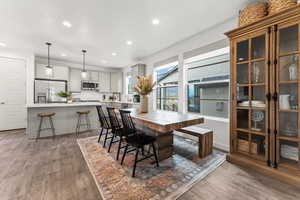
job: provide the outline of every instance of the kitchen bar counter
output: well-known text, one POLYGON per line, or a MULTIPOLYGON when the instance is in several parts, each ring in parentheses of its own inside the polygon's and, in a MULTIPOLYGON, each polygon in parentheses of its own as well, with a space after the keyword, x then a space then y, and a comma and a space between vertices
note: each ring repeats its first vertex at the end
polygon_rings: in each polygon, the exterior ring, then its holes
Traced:
MULTIPOLYGON (((91 129, 99 129, 100 124, 99 124, 97 112, 96 107, 97 105, 101 105, 101 103, 93 102, 79 102, 77 103, 64 103, 42 104, 37 104, 27 105, 28 114, 27 121, 27 126, 26 133, 28 137, 32 139, 36 137, 40 119, 38 116, 39 113, 45 113, 54 112, 57 114, 53 117, 53 121, 55 129, 56 135, 60 135, 72 133, 76 133, 75 132, 78 116, 77 111, 90 111, 89 116, 91 124, 91 129)), ((41 132, 41 137, 51 136, 51 130, 46 130, 41 132)), ((44 120, 43 128, 49 127, 49 119, 44 120)), ((84 126, 81 130, 85 130, 84 126)))
POLYGON ((27 105, 27 108, 45 108, 62 107, 75 107, 90 106, 94 106, 101 105, 100 101, 99 103, 95 102, 75 102, 73 103, 56 103, 40 104, 33 104, 27 105))

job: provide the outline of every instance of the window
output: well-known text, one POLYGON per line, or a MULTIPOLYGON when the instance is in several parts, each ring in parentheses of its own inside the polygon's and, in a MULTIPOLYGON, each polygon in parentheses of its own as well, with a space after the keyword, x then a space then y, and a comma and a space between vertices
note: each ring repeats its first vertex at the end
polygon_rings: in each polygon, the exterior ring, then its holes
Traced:
POLYGON ((187 93, 188 97, 188 111, 190 112, 199 113, 203 115, 217 117, 228 118, 229 89, 229 54, 218 56, 206 59, 196 61, 188 64, 188 89, 187 93))
POLYGON ((132 77, 131 76, 127 76, 127 94, 133 94, 134 93, 132 83, 133 85, 132 81, 132 77))
POLYGON ((156 99, 156 105, 157 109, 162 110, 173 111, 177 112, 178 110, 178 68, 177 64, 173 64, 175 63, 171 64, 166 67, 159 68, 155 71, 156 73, 157 80, 156 99))

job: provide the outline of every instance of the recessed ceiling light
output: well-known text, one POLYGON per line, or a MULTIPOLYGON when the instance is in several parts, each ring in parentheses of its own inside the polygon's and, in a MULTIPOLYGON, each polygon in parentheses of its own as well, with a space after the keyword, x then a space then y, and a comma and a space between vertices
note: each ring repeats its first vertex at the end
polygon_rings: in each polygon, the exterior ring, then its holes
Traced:
POLYGON ((114 52, 113 51, 112 56, 116 56, 118 54, 114 52))
POLYGON ((129 40, 127 41, 126 42, 127 45, 132 45, 133 43, 133 42, 129 40))
POLYGON ((65 20, 61 23, 66 27, 71 28, 72 26, 72 24, 68 21, 65 20))
POLYGON ((105 60, 100 61, 104 64, 106 64, 108 62, 105 60))
POLYGON ((156 18, 152 20, 152 24, 155 25, 159 25, 160 24, 160 20, 156 18))
POLYGON ((62 57, 66 57, 67 55, 64 53, 61 54, 62 57))
POLYGON ((2 47, 6 47, 6 44, 1 42, 0 43, 1 48, 2 47))

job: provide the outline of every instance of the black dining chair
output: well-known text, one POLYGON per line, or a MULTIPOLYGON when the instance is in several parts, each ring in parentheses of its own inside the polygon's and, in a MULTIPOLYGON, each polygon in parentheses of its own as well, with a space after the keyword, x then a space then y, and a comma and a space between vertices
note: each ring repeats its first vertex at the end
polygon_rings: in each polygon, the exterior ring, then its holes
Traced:
POLYGON ((123 131, 120 123, 118 119, 117 115, 115 111, 115 108, 111 107, 107 107, 107 110, 111 126, 113 135, 110 141, 109 148, 108 147, 108 152, 110 152, 112 144, 118 142, 117 156, 116 159, 117 161, 119 158, 120 149, 125 148, 125 146, 122 147, 123 135, 123 131), (116 139, 118 140, 115 140, 116 139))
POLYGON ((96 106, 97 110, 100 123, 101 127, 101 129, 98 140, 98 144, 100 142, 102 135, 105 134, 105 138, 104 140, 103 147, 105 147, 106 143, 107 140, 111 138, 112 137, 108 137, 110 129, 111 130, 112 130, 111 125, 110 125, 108 117, 106 116, 102 108, 102 106, 96 106), (107 131, 104 133, 105 129, 107 131))
POLYGON ((130 152, 135 151, 135 157, 133 169, 132 173, 132 177, 134 177, 137 163, 146 159, 150 158, 154 156, 157 168, 158 166, 159 168, 159 164, 154 143, 156 140, 156 138, 145 134, 139 134, 137 129, 136 129, 132 119, 130 115, 131 112, 127 110, 120 110, 120 113, 123 125, 123 137, 124 135, 127 143, 122 157, 121 164, 122 165, 124 161, 126 154, 130 152), (147 155, 144 155, 144 147, 148 145, 152 146, 153 153, 151 154, 149 150, 147 155), (144 157, 140 159, 138 159, 139 151, 142 150, 142 153, 144 157), (128 147, 132 147, 132 149, 128 150, 128 147))

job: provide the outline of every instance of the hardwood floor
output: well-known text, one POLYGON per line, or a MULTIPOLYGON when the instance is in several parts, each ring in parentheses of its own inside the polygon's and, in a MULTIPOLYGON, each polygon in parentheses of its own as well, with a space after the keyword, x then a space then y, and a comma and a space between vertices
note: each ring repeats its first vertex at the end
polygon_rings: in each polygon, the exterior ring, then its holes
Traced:
MULTIPOLYGON (((101 199, 95 183, 82 156, 74 135, 69 135, 58 137, 54 140, 50 139, 42 139, 37 142, 27 139, 23 130, 14 131, 0 132, 0 200, 36 200, 92 200, 101 199)), ((197 184, 190 190, 183 195, 179 200, 203 200, 220 199, 224 200, 257 199, 284 200, 300 199, 300 193, 299 189, 280 182, 247 169, 244 169, 229 163, 224 163, 221 167, 197 184)), ((84 133, 79 136, 84 137, 95 135, 97 133, 84 133)))

